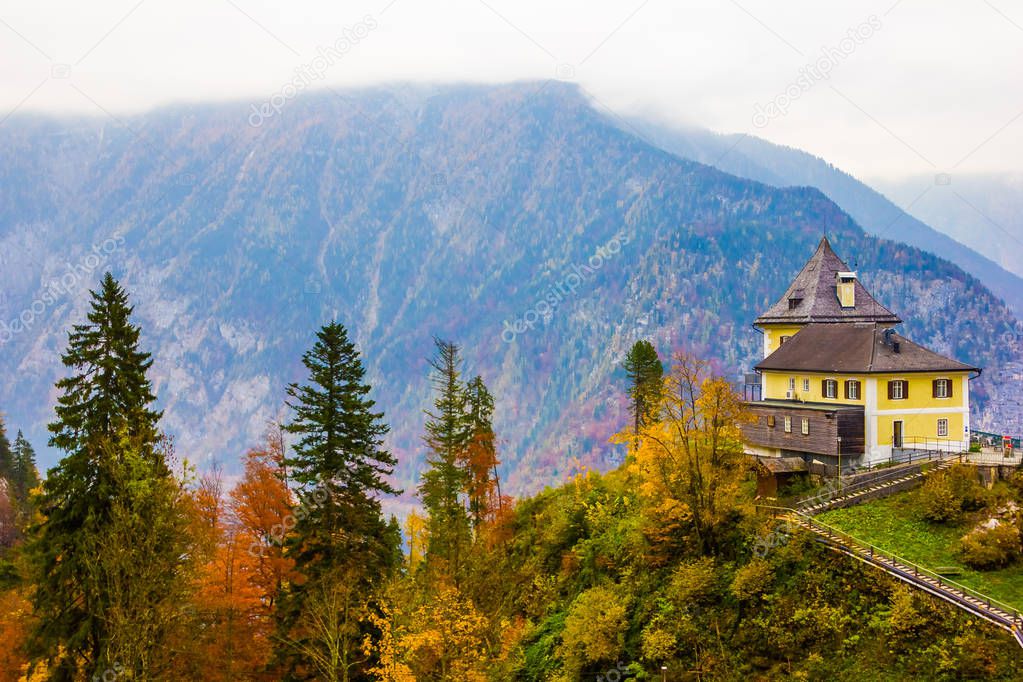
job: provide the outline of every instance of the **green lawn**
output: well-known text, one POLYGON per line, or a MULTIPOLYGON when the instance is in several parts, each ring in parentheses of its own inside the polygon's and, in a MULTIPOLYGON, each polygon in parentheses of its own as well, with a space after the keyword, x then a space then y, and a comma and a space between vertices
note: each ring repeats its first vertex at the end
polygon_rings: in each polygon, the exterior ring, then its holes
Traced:
POLYGON ((1023 613, 1023 564, 993 571, 979 571, 967 568, 956 554, 960 539, 973 524, 969 521, 957 526, 934 524, 921 519, 913 503, 914 493, 908 492, 856 506, 822 513, 818 519, 858 538, 932 570, 938 567, 959 567, 963 572, 948 578, 1019 609, 1023 613))

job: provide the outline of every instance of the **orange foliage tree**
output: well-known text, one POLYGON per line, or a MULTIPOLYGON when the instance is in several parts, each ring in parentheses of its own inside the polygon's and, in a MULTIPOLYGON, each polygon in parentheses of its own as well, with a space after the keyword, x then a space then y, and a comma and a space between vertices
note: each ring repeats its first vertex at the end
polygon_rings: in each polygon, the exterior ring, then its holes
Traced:
POLYGON ((200 637, 194 638, 191 645, 199 653, 194 663, 203 680, 249 679, 264 671, 270 659, 274 608, 279 591, 291 568, 291 562, 282 555, 281 542, 291 514, 292 499, 283 476, 283 443, 279 433, 271 430, 266 446, 246 453, 244 475, 226 499, 218 474, 205 475, 195 493, 197 535, 206 551, 206 560, 200 572, 193 609, 196 620, 202 625, 200 637))

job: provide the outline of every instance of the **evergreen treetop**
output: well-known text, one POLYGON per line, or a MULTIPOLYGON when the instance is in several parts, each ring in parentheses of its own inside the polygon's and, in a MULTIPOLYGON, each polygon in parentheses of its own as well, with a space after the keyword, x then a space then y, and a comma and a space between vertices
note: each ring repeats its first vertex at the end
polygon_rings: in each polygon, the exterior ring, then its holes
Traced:
POLYGON ((9 439, 6 433, 6 427, 2 415, 0 415, 0 478, 4 479, 10 482, 14 474, 14 456, 9 439))
POLYGON ((85 449, 91 440, 126 437, 144 446, 154 445, 158 439, 157 425, 162 413, 150 409, 155 397, 146 374, 152 364, 150 354, 139 350, 140 328, 131 323, 133 308, 128 302, 127 294, 108 271, 103 278, 99 292, 92 291, 92 308, 87 316, 88 323, 75 326, 69 336, 68 348, 62 356, 63 364, 76 373, 57 382, 56 386, 62 393, 55 408, 57 419, 49 425, 51 445, 70 453, 85 449))
POLYGON ((638 433, 641 427, 649 422, 657 409, 663 375, 663 367, 656 350, 651 342, 646 340, 637 340, 627 354, 623 364, 629 381, 629 395, 632 402, 631 409, 633 416, 635 433, 638 433))

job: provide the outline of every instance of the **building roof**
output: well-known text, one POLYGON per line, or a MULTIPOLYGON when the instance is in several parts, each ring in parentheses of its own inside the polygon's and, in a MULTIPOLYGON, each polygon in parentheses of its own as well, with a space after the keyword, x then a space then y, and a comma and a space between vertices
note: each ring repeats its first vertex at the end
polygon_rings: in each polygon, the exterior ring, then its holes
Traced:
POLYGON ((808 466, 804 460, 800 457, 758 457, 758 464, 765 468, 770 474, 787 473, 796 473, 808 471, 808 466))
POLYGON ((842 411, 862 412, 864 408, 860 405, 829 402, 830 403, 801 401, 797 402, 787 399, 764 399, 755 401, 746 401, 745 405, 751 409, 759 408, 770 409, 776 408, 788 411, 810 410, 831 413, 842 411))
POLYGON ((782 298, 756 319, 756 325, 781 323, 808 324, 814 322, 875 322, 887 324, 897 324, 902 321, 896 315, 876 301, 867 291, 858 279, 854 280, 855 305, 847 308, 841 307, 836 292, 836 272, 849 273, 849 267, 834 253, 826 237, 820 241, 816 251, 792 282, 782 298), (800 299, 799 304, 790 307, 790 299, 800 299))
POLYGON ((836 373, 900 373, 938 371, 959 372, 980 370, 974 367, 943 356, 919 345, 894 332, 890 332, 890 338, 885 341, 886 327, 872 323, 848 324, 810 324, 802 329, 756 366, 757 370, 782 370, 836 373))

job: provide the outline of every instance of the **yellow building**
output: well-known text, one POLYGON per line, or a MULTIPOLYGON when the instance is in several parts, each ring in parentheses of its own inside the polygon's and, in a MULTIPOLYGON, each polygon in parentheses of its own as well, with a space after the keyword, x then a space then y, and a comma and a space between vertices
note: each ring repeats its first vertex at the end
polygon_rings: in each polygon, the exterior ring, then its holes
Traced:
POLYGON ((763 360, 756 366, 761 386, 761 399, 747 403, 756 421, 743 428, 749 453, 768 456, 799 456, 808 461, 815 459, 829 465, 856 466, 891 460, 904 460, 927 451, 959 452, 969 449, 969 380, 980 373, 980 369, 937 354, 903 337, 892 328, 902 321, 868 293, 856 276, 835 253, 825 237, 781 299, 755 320, 756 327, 763 332, 763 360))

